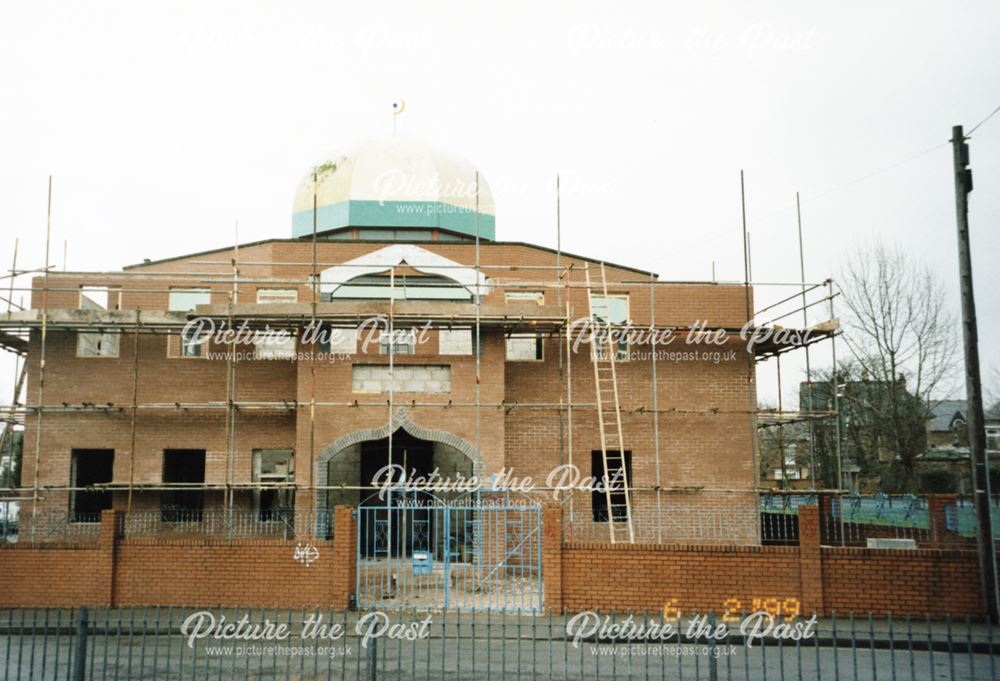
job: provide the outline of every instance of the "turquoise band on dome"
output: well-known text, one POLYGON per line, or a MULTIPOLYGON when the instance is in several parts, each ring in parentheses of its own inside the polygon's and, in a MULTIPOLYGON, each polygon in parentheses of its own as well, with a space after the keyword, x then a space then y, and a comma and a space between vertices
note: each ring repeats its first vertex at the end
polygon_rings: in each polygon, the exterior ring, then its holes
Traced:
MULTIPOLYGON (((318 232, 349 227, 407 227, 440 228, 475 237, 477 229, 476 211, 441 202, 425 201, 402 201, 353 200, 317 207, 316 226, 318 232)), ((292 235, 297 238, 311 234, 313 229, 313 211, 309 209, 292 214, 292 235)), ((480 239, 491 241, 495 239, 495 216, 479 213, 478 228, 480 239)))

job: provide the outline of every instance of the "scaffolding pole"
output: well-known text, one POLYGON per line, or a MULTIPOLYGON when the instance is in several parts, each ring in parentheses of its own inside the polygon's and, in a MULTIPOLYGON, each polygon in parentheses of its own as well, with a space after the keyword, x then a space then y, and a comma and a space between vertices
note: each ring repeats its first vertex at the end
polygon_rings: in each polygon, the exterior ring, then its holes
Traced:
MULTIPOLYGON (((834 409, 836 420, 836 441, 837 489, 844 489, 842 450, 842 430, 839 395, 840 387, 838 381, 838 368, 835 336, 831 336, 832 390, 834 402, 834 409)), ((834 318, 833 284, 831 280, 829 287, 830 295, 828 296, 829 302, 830 318, 834 318)), ((843 531, 841 535, 843 540, 843 531)))
MULTIPOLYGON (((393 467, 393 441, 394 437, 393 418, 395 387, 395 370, 394 363, 396 338, 395 337, 394 317, 395 301, 395 267, 391 267, 390 273, 389 311, 388 320, 388 352, 389 356, 388 373, 389 380, 387 425, 388 429, 388 453, 389 481, 392 482, 393 467)), ((393 485, 389 484, 387 492, 388 520, 387 525, 387 554, 390 561, 392 556, 392 497, 393 485)), ((401 483, 406 481, 406 473, 405 468, 402 473, 401 483)))
MULTIPOLYGON (((753 472, 753 486, 758 488, 760 480, 757 443, 758 433, 756 415, 757 407, 754 358, 751 352, 747 352, 747 386, 749 421, 751 437, 751 460, 753 472)), ((749 243, 749 234, 747 230, 744 171, 740 170, 740 188, 741 216, 743 239, 745 315, 745 323, 750 324, 754 318, 751 306, 751 269, 749 243)), ((754 501, 757 537, 759 543, 761 536, 759 499, 755 497, 754 501)))
MULTIPOLYGON (((561 277, 561 198, 560 177, 557 172, 555 180, 556 238, 556 252, 555 256, 557 283, 561 277)), ((567 463, 566 438, 564 418, 561 408, 557 416, 560 465, 567 463)), ((564 362, 564 349, 561 337, 556 339, 560 396, 566 377, 564 362)), ((557 285, 555 290, 557 304, 561 310, 563 303, 563 294, 562 287, 557 285)), ((568 317, 565 321, 569 323, 568 317)))
MULTIPOLYGON (((48 191, 45 248, 45 266, 43 278, 42 304, 42 321, 40 343, 40 351, 38 397, 38 405, 42 404, 44 392, 45 366, 47 334, 47 306, 51 229, 52 185, 52 175, 48 179, 48 191)), ((32 504, 32 525, 31 538, 34 539, 35 525, 37 514, 42 423, 42 416, 40 412, 36 424, 32 504)))
MULTIPOLYGON (((132 402, 130 413, 130 442, 129 465, 129 478, 126 509, 129 513, 132 509, 135 462, 136 437, 138 408, 138 379, 139 357, 139 324, 137 324, 133 334, 132 402)), ((141 312, 137 307, 137 320, 141 312)))
POLYGON ((12 275, 10 277, 7 300, 6 299, 8 317, 12 311, 13 303, 14 284, 16 275, 12 274, 17 271, 17 260, 19 248, 19 238, 15 238, 13 257, 11 271, 12 275))
MULTIPOLYGON (((7 487, 13 489, 14 484, 13 473, 14 469, 13 452, 13 438, 15 422, 14 412, 10 412, 10 420, 4 419, 2 434, 0 434, 0 472, 4 472, 4 476, 7 480, 7 487)), ((20 355, 15 353, 14 358, 14 389, 12 397, 12 407, 17 408, 23 383, 23 371, 26 375, 28 364, 26 355, 24 364, 20 366, 20 355)), ((6 300, 8 317, 13 307, 13 288, 15 276, 10 276, 10 292, 6 300)), ((16 271, 19 246, 19 239, 15 238, 11 272, 16 271)), ((9 505, 5 505, 4 509, 3 522, 7 522, 9 514, 9 505)))
MULTIPOLYGON (((800 276, 802 283, 801 291, 803 326, 808 329, 807 293, 808 289, 805 280, 804 249, 800 197, 798 190, 796 196, 796 207, 800 270, 800 276)), ((805 348, 806 377, 807 393, 807 410, 812 412, 814 405, 810 352, 808 344, 805 348)), ((810 419, 809 428, 810 458, 810 476, 812 488, 816 488, 815 434, 815 425, 810 419)))
MULTIPOLYGON (((661 493, 660 489, 662 484, 661 475, 659 418, 658 405, 658 390, 657 367, 655 346, 651 342, 652 400, 653 406, 652 415, 654 430, 655 481, 656 493, 657 523, 657 534, 658 544, 662 542, 662 516, 661 493)), ((649 287, 650 301, 650 325, 655 327, 655 290, 652 274, 649 287)))
MULTIPOLYGON (((226 483, 160 483, 150 484, 138 483, 133 486, 138 491, 176 491, 180 490, 203 491, 225 491, 226 483)), ((58 485, 41 485, 38 490, 48 492, 103 491, 126 492, 129 485, 118 483, 96 483, 88 486, 58 485)), ((662 492, 673 493, 713 492, 728 493, 749 491, 745 487, 668 486, 662 488, 662 492)), ((304 489, 294 483, 274 483, 236 482, 231 486, 236 490, 291 490, 304 489)), ((314 490, 381 490, 381 485, 360 485, 328 484, 315 486, 314 490)), ((538 492, 565 491, 564 487, 544 485, 536 485, 531 489, 538 492)), ((4 491, 13 493, 31 493, 32 487, 16 487, 4 491)), ((636 491, 653 492, 657 489, 653 484, 630 488, 636 491)), ((30 500, 30 496, 18 499, 30 500)))
MULTIPOLYGON (((319 514, 317 504, 315 485, 316 472, 315 467, 315 426, 316 404, 316 347, 314 343, 310 350, 309 368, 310 376, 309 425, 309 461, 308 470, 310 490, 308 494, 310 514, 314 522, 318 520, 319 514)), ((311 327, 315 333, 317 321, 317 306, 319 302, 319 297, 318 244, 317 240, 318 228, 318 173, 314 168, 313 177, 313 206, 312 219, 310 293, 311 297, 310 314, 310 321, 311 327)), ((324 507, 328 507, 328 498, 324 496, 324 507)))
MULTIPOLYGON (((573 398, 572 389, 572 365, 571 334, 567 326, 566 339, 566 381, 567 401, 566 405, 567 421, 567 442, 568 464, 572 472, 574 464, 573 398)), ((574 516, 574 496, 571 490, 569 497, 569 523, 573 528, 574 516)), ((568 290, 565 296, 565 312, 567 320, 571 319, 572 309, 568 290)), ((571 270, 567 270, 566 277, 568 282, 571 270)))
MULTIPOLYGON (((36 406, 12 408, 0 407, 0 411, 15 411, 19 414, 28 414, 41 412, 54 413, 88 413, 108 415, 122 414, 132 409, 130 403, 110 406, 89 404, 85 406, 64 405, 41 407, 36 406)), ((624 411, 634 413, 658 413, 668 415, 700 415, 707 416, 776 413, 770 410, 750 409, 725 409, 714 407, 698 409, 689 409, 674 407, 653 409, 642 404, 628 407, 624 411)), ((569 403, 563 402, 501 402, 483 402, 480 406, 509 411, 516 409, 541 410, 567 410, 571 408, 586 409, 596 408, 596 403, 587 401, 569 403)), ((137 404, 139 410, 168 410, 182 412, 205 410, 226 410, 226 402, 206 403, 175 403, 137 404)), ((285 402, 259 403, 234 401, 233 406, 237 411, 263 411, 290 412, 309 406, 308 402, 285 402)), ((316 401, 315 406, 321 408, 385 408, 386 401, 361 402, 356 400, 334 402, 316 401)), ((411 400, 404 403, 410 407, 471 408, 476 408, 476 402, 430 401, 411 400)), ((835 412, 816 411, 817 418, 831 417, 835 412)), ((794 415, 800 412, 783 412, 794 415)))
POLYGON ((476 283, 475 308, 475 346, 472 351, 475 357, 475 429, 476 451, 482 460, 481 431, 481 307, 484 292, 481 288, 481 263, 479 202, 480 198, 479 175, 478 169, 475 174, 475 261, 476 283))
MULTIPOLYGON (((227 464, 226 487, 224 493, 224 507, 227 511, 227 518, 230 522, 234 505, 231 483, 235 476, 236 428, 236 411, 235 404, 237 396, 236 344, 234 337, 229 344, 229 351, 227 355, 226 416, 226 456, 227 464)), ((234 324, 234 306, 237 302, 239 273, 238 264, 238 244, 230 263, 232 268, 232 289, 227 297, 227 328, 232 329, 234 324)), ((183 355, 184 336, 182 330, 180 341, 183 355)))

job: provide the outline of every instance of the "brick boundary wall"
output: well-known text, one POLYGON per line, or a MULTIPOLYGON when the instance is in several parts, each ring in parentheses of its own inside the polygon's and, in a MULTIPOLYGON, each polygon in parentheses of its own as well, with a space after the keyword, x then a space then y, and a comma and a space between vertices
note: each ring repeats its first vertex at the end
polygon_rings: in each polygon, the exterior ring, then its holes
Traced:
MULTIPOLYGON (((755 599, 781 602, 793 598, 801 604, 801 612, 828 616, 838 612, 940 618, 945 616, 981 618, 983 614, 975 551, 962 548, 902 550, 830 547, 820 546, 820 513, 816 506, 801 506, 799 512, 800 546, 733 546, 562 544, 557 566, 550 551, 543 552, 547 607, 553 610, 662 611, 666 604, 683 612, 732 609, 752 611, 755 599), (562 593, 556 596, 547 576, 557 573, 562 593)), ((561 518, 546 515, 546 523, 558 523, 561 518)))
POLYGON ((562 543, 562 508, 548 503, 543 509, 542 516, 542 564, 543 600, 544 606, 548 612, 559 612, 564 609, 562 572, 565 547, 562 543))
POLYGON ((801 598, 797 549, 785 547, 722 547, 598 545, 583 544, 562 547, 562 606, 569 611, 593 610, 610 611, 661 611, 666 605, 685 611, 722 611, 736 598, 742 605, 735 608, 751 610, 751 599, 766 597, 801 598))
POLYGON ((822 547, 822 558, 825 605, 824 614, 854 612, 884 616, 888 614, 938 618, 946 616, 980 618, 984 616, 982 605, 976 552, 967 550, 933 549, 910 551, 822 547))
POLYGON ((74 607, 78 605, 109 605, 107 586, 100 576, 108 571, 103 564, 106 560, 106 554, 97 543, 83 544, 35 545, 0 547, 0 607, 30 607, 39 606, 62 607, 74 607))
POLYGON ((0 607, 74 606, 79 605, 124 607, 145 605, 180 606, 189 605, 311 607, 347 608, 354 589, 356 526, 351 507, 336 507, 333 541, 250 538, 245 539, 117 537, 120 511, 103 511, 98 542, 75 544, 17 544, 0 548, 0 607), (308 541, 319 550, 318 558, 308 565, 295 559, 296 547, 308 541))
MULTIPOLYGON (((548 504, 543 510, 542 561, 545 607, 550 612, 589 610, 661 612, 666 605, 684 612, 734 609, 753 610, 755 599, 781 602, 795 598, 804 613, 855 613, 923 617, 982 617, 976 553, 963 548, 884 550, 820 546, 820 513, 816 506, 799 507, 800 546, 613 545, 605 543, 563 543, 561 508, 548 504)), ((356 520, 350 507, 336 508, 333 541, 312 541, 320 557, 308 566, 294 559, 296 546, 306 540, 117 537, 120 511, 105 511, 97 541, 91 543, 11 545, 0 548, 0 603, 1 607, 184 605, 311 607, 346 608, 352 604, 356 580, 356 520)))

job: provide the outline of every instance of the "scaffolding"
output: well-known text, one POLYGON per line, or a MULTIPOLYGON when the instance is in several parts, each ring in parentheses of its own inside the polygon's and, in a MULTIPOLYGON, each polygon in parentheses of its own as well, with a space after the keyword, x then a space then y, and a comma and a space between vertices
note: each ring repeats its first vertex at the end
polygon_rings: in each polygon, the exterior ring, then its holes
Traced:
MULTIPOLYGON (((747 387, 750 398, 745 409, 661 407, 658 400, 660 373, 655 345, 650 345, 649 373, 653 381, 649 404, 621 405, 614 385, 618 448, 624 455, 622 413, 645 415, 652 420, 654 477, 651 484, 637 484, 626 477, 627 540, 632 542, 630 494, 644 491, 654 496, 658 541, 662 541, 663 495, 673 491, 753 492, 762 488, 757 453, 758 429, 836 417, 836 412, 784 411, 780 396, 780 363, 782 355, 829 339, 836 371, 835 336, 840 332, 833 310, 835 295, 832 280, 812 283, 800 282, 751 282, 748 274, 743 282, 676 282, 659 280, 654 273, 643 273, 646 278, 629 278, 635 270, 563 253, 559 241, 552 264, 483 264, 477 223, 473 266, 478 281, 469 302, 408 300, 404 292, 423 285, 405 278, 411 267, 405 263, 388 265, 388 298, 362 301, 324 299, 324 291, 350 285, 354 277, 321 281, 321 271, 329 267, 352 268, 350 262, 323 262, 318 253, 346 242, 319 240, 314 221, 309 261, 243 259, 237 238, 228 260, 190 255, 190 272, 158 267, 153 263, 121 272, 54 272, 47 258, 43 269, 18 270, 16 256, 8 274, 7 311, 0 318, 0 347, 14 354, 21 366, 12 402, 0 408, 4 425, 0 450, 9 443, 10 433, 34 418, 33 481, 4 491, 6 501, 30 502, 32 518, 45 494, 101 490, 126 493, 126 511, 132 511, 135 493, 193 489, 222 492, 225 510, 232 514, 237 493, 252 490, 290 489, 307 503, 308 513, 317 513, 317 494, 333 490, 372 490, 372 486, 316 483, 316 422, 318 409, 386 410, 391 465, 394 416, 397 406, 467 410, 475 425, 475 451, 482 452, 481 418, 487 410, 555 413, 561 461, 574 465, 574 424, 599 423, 605 478, 609 472, 608 451, 615 449, 606 441, 596 361, 591 354, 598 394, 592 402, 574 393, 572 357, 581 337, 574 329, 574 316, 584 309, 592 319, 593 288, 588 276, 591 263, 602 271, 602 296, 610 289, 636 295, 648 288, 648 325, 606 323, 607 338, 637 330, 682 338, 705 333, 688 325, 657 324, 656 303, 658 287, 677 285, 743 286, 748 293, 744 324, 718 327, 732 336, 763 329, 785 330, 776 323, 801 313, 803 321, 796 340, 782 340, 775 332, 748 347, 747 387), (297 330, 306 325, 335 329, 355 328, 375 315, 384 315, 388 337, 389 390, 382 399, 320 399, 317 390, 317 345, 308 347, 305 399, 239 399, 237 337, 231 336, 226 344, 225 399, 165 402, 141 400, 140 337, 149 336, 178 337, 195 316, 250 331, 274 328, 297 330), (750 421, 754 475, 752 487, 671 486, 663 483, 662 419, 672 415, 745 415, 750 421), (220 414, 224 418, 226 463, 224 481, 198 484, 136 482, 137 431, 145 415, 157 413, 220 414), (84 486, 43 484, 39 465, 43 455, 43 416, 50 414, 115 414, 127 417, 130 446, 127 481, 84 486), (57 332, 113 333, 130 338, 132 350, 129 399, 121 402, 47 403, 45 397, 47 338, 57 332), (396 329, 470 329, 475 366, 475 400, 400 399, 395 388, 396 329), (482 398, 482 349, 484 330, 507 339, 526 333, 555 340, 562 396, 556 401, 512 401, 482 398), (254 481, 237 472, 239 414, 303 414, 308 418, 307 479, 284 483, 254 481), (146 309, 137 304, 130 309, 81 309, 50 305, 51 296, 78 295, 82 286, 109 286, 121 297, 163 295, 178 287, 202 287, 227 296, 222 304, 214 301, 190 311, 146 309), (756 364, 775 358, 779 377, 779 410, 762 412, 756 404, 756 364), (309 303, 241 303, 239 291, 255 286, 309 289, 309 303), (556 305, 514 306, 485 302, 489 291, 538 291, 555 292, 556 305), (755 287, 791 287, 796 291, 757 311, 750 310, 750 290, 755 287), (29 361, 37 361, 37 387, 22 401, 29 361), (829 319, 809 327, 808 310, 829 309, 829 319), (37 309, 14 303, 15 294, 37 295, 37 309), (17 286, 16 278, 41 274, 40 286, 17 286), (37 357, 29 353, 33 333, 38 338, 37 357), (604 277, 605 266, 616 271, 613 281, 604 277)), ((573 522, 575 493, 560 496, 573 522)), ((608 490, 608 511, 611 536, 616 539, 611 494, 608 490)), ((437 282, 433 285, 470 289, 462 284, 437 282)), ((536 485, 538 492, 556 491, 552 487, 536 485)))

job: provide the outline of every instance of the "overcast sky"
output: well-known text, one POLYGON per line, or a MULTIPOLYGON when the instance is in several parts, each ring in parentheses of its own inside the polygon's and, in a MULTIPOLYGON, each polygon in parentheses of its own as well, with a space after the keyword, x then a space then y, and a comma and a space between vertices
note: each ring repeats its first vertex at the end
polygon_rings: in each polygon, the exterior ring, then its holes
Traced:
MULTIPOLYGON (((850 249, 878 237, 931 264, 947 285, 958 315, 955 221, 950 149, 946 146, 899 164, 948 140, 952 124, 973 126, 1000 104, 1000 5, 994 2, 846 2, 806 8, 802 2, 658 3, 457 3, 203 2, 3 3, 0 13, 0 264, 8 269, 16 236, 21 242, 19 265, 40 266, 43 258, 47 175, 54 175, 53 262, 60 265, 66 239, 69 269, 117 269, 126 264, 229 245, 238 219, 241 241, 290 236, 291 199, 301 175, 326 153, 369 133, 392 130, 391 102, 406 98, 398 128, 471 159, 489 179, 497 200, 497 238, 555 245, 554 175, 562 175, 563 249, 658 272, 663 279, 710 279, 743 280, 738 171, 745 170, 755 280, 798 281, 794 192, 802 192, 807 278, 832 277, 850 249)), ((987 368, 1000 368, 1000 113, 977 130, 971 143, 976 188, 971 198, 971 225, 983 360, 987 368)), ((774 402, 773 367, 764 366, 761 398, 774 402)), ((0 378, 1 401, 8 402, 14 365, 7 362, 0 378)), ((786 399, 794 403, 793 363, 784 368, 786 399)), ((785 292, 759 290, 760 304, 785 292)))

